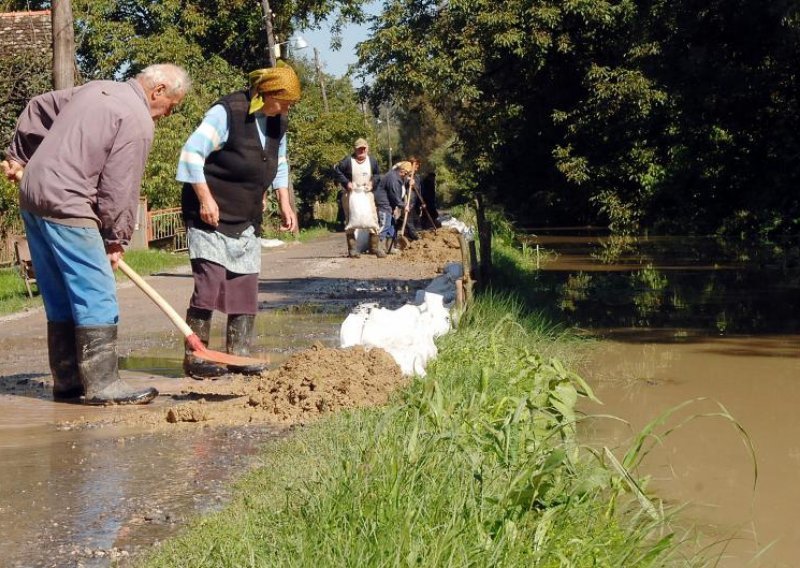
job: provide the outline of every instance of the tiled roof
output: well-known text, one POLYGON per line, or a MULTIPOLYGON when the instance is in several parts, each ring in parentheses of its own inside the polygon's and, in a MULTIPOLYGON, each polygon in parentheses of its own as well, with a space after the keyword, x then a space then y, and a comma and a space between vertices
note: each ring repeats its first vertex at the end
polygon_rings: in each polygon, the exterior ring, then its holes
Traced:
POLYGON ((39 51, 50 51, 52 42, 52 31, 50 9, 40 11, 32 11, 0 13, 0 53, 5 53, 9 51, 18 51, 22 49, 33 49, 39 51))

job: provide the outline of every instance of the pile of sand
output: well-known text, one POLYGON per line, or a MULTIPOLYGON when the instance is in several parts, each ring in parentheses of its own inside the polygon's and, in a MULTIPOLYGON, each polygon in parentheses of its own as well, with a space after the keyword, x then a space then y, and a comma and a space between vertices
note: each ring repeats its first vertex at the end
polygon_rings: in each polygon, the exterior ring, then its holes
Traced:
MULTIPOLYGON (((457 230, 446 228, 439 228, 435 233, 431 230, 417 232, 420 238, 414 241, 409 241, 407 245, 397 257, 404 262, 421 263, 432 263, 441 267, 450 262, 461 262, 462 258, 457 230)), ((391 254, 389 258, 394 258, 391 254)))
POLYGON ((306 422, 318 416, 343 409, 385 404, 391 392, 406 381, 391 356, 382 349, 367 350, 361 346, 345 349, 335 349, 316 345, 310 349, 295 354, 278 369, 264 373, 258 377, 199 382, 184 395, 199 399, 173 406, 165 412, 164 417, 168 423, 189 422, 218 422, 228 424, 263 423, 293 424, 306 422), (236 397, 229 400, 218 400, 226 397, 236 397))
POLYGON ((248 424, 290 425, 307 423, 323 415, 345 409, 385 404, 393 391, 407 383, 398 365, 386 351, 377 348, 368 350, 361 346, 344 349, 329 348, 318 344, 292 356, 279 368, 251 377, 232 375, 223 378, 193 381, 166 405, 154 403, 145 407, 109 407, 110 412, 99 415, 94 419, 85 417, 78 421, 61 423, 61 429, 93 427, 111 424, 125 426, 146 426, 159 429, 183 425, 238 426, 248 424))

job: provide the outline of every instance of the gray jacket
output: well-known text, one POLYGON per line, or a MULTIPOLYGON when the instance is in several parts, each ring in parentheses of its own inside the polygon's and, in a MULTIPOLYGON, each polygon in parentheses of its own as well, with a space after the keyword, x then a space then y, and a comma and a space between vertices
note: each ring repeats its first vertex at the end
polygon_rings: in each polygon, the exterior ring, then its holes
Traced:
POLYGON ((27 166, 20 186, 20 205, 22 209, 55 222, 73 226, 97 226, 107 244, 128 244, 133 232, 141 181, 154 134, 154 125, 144 91, 137 81, 131 80, 124 83, 109 81, 93 81, 79 87, 46 93, 31 100, 19 118, 13 139, 5 155, 27 166))

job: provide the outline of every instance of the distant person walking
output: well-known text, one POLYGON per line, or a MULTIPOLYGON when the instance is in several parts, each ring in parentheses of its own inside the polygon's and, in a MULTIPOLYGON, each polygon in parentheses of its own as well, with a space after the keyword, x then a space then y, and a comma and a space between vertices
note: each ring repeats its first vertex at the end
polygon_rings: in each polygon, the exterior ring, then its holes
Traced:
MULTIPOLYGON (((257 310, 258 278, 261 268, 260 227, 262 222, 264 193, 271 184, 278 198, 283 230, 293 231, 298 223, 290 201, 286 152, 287 111, 301 96, 300 80, 290 67, 283 65, 250 72, 250 89, 233 92, 223 97, 211 107, 198 127, 184 145, 178 166, 177 180, 183 182, 182 211, 186 226, 194 289, 187 312, 187 323, 206 346, 209 342, 212 316, 215 310, 227 314, 226 331, 226 351, 231 354, 245 356, 249 354, 257 310)), ((265 368, 260 365, 241 367, 224 367, 196 358, 187 344, 183 364, 186 375, 196 378, 215 377, 230 371, 246 374, 257 374, 265 368)))
POLYGON ((352 154, 344 157, 341 161, 334 166, 334 174, 336 181, 341 183, 340 204, 344 213, 345 232, 348 254, 350 258, 358 258, 360 254, 355 234, 356 229, 364 229, 369 231, 369 240, 370 252, 381 258, 386 256, 378 242, 378 220, 373 198, 363 199, 362 194, 372 192, 377 185, 379 178, 379 167, 376 159, 369 155, 369 146, 367 140, 359 137, 354 144, 354 150, 352 154), (358 211, 360 217, 370 217, 356 222, 351 217, 350 203, 352 199, 360 199, 365 204, 372 207, 370 212, 358 211))
POLYGON ((12 141, 6 153, 5 176, 15 180, 24 169, 19 194, 22 216, 47 320, 47 345, 55 401, 82 398, 86 404, 147 404, 158 394, 155 388, 136 389, 119 378, 117 345, 119 309, 113 272, 132 236, 138 207, 141 180, 154 135, 154 121, 169 115, 182 100, 191 84, 185 70, 170 64, 148 66, 133 79, 125 82, 93 81, 75 88, 49 92, 32 99, 18 120, 12 141))

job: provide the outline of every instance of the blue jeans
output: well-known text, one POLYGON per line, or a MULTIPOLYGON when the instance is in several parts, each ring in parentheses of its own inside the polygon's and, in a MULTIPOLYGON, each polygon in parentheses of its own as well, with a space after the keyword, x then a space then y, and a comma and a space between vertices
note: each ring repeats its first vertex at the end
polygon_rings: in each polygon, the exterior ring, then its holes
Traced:
POLYGON ((380 229, 379 232, 379 238, 383 239, 386 238, 392 239, 394 237, 395 231, 391 209, 379 208, 378 211, 378 220, 380 229))
POLYGON ((73 322, 78 326, 110 325, 118 323, 119 317, 115 278, 98 228, 72 227, 51 222, 23 210, 22 215, 38 286, 44 303, 47 320, 55 322, 73 322))

